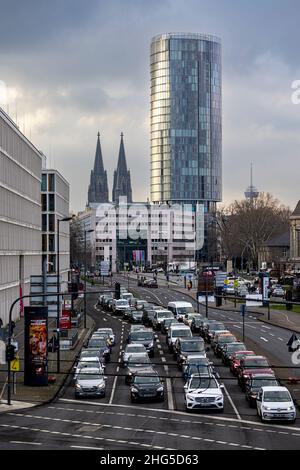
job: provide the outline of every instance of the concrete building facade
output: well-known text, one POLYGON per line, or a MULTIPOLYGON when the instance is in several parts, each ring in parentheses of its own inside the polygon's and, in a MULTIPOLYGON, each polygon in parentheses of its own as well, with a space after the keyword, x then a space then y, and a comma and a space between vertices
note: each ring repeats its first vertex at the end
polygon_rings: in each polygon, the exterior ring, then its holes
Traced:
MULTIPOLYGON (((41 154, 23 134, 5 112, 0 107, 0 317, 5 325, 8 319, 10 305, 20 294, 20 287, 24 295, 29 293, 30 274, 41 274, 42 245, 41 240, 41 184, 42 158, 41 154)), ((20 311, 18 305, 13 312, 13 319, 18 318, 20 311)))

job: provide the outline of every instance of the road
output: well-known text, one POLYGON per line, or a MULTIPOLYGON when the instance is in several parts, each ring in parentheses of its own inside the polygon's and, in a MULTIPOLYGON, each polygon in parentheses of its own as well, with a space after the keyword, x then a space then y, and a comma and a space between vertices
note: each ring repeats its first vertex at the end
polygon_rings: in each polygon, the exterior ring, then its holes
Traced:
MULTIPOLYGON (((183 400, 183 381, 174 360, 165 343, 165 336, 158 332, 153 361, 160 374, 165 380, 166 398, 164 403, 130 404, 129 389, 124 380, 124 372, 120 365, 120 354, 125 345, 129 325, 120 318, 99 310, 96 305, 96 294, 88 297, 88 311, 95 321, 96 327, 111 326, 116 334, 116 344, 106 368, 107 382, 107 392, 104 399, 89 399, 75 400, 71 377, 60 398, 51 404, 25 410, 0 415, 0 449, 25 449, 29 448, 52 449, 81 449, 85 448, 111 450, 117 449, 130 450, 151 450, 250 449, 298 449, 300 444, 300 419, 293 425, 268 425, 260 423, 256 416, 255 410, 249 408, 244 396, 231 374, 209 350, 208 356, 213 360, 220 378, 226 389, 224 414, 204 413, 186 413, 183 400)), ((271 362, 284 353, 288 332, 275 328, 268 329, 254 318, 246 318, 246 340, 266 353, 270 351, 271 362)), ((171 300, 192 300, 185 295, 166 288, 150 289, 136 287, 136 282, 131 281, 130 289, 136 296, 165 305, 171 300)), ((210 311, 208 314, 223 321, 239 336, 241 332, 241 318, 238 314, 210 311)))

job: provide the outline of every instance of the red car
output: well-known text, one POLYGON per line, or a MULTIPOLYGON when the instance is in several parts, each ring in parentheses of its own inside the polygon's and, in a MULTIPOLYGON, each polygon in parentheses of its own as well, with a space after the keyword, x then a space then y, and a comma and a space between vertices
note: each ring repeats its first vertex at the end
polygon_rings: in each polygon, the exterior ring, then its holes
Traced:
POLYGON ((236 351, 233 355, 231 360, 230 361, 230 370, 236 377, 238 373, 238 369, 240 365, 240 361, 243 357, 248 356, 255 356, 255 353, 252 351, 236 351))
POLYGON ((271 374, 275 372, 273 372, 267 360, 264 356, 246 356, 240 360, 240 365, 238 369, 238 382, 241 387, 244 392, 245 390, 245 384, 252 372, 253 373, 271 374))

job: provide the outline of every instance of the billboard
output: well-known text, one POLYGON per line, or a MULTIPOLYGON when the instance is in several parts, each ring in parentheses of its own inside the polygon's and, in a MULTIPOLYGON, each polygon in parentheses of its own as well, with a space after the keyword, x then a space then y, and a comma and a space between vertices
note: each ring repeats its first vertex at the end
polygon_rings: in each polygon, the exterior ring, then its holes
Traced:
POLYGON ((48 385, 48 308, 44 306, 43 307, 33 306, 26 306, 24 309, 25 337, 24 377, 24 385, 35 386, 41 386, 48 385))

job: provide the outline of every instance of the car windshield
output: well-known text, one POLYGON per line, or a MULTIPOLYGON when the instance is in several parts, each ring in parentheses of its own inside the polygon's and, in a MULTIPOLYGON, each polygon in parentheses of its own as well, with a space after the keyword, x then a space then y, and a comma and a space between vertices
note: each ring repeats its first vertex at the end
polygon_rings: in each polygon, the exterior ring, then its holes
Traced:
POLYGON ((191 389, 196 389, 200 388, 202 389, 217 388, 217 384, 215 379, 212 377, 193 377, 191 381, 189 387, 191 389))
POLYGON ((277 386, 278 384, 276 379, 274 378, 270 378, 267 377, 263 378, 254 378, 251 383, 251 386, 254 388, 258 388, 266 386, 277 386))
POLYGON ((107 344, 105 339, 91 339, 88 344, 89 347, 106 348, 107 344))
POLYGON ((144 355, 146 356, 139 357, 135 356, 134 357, 130 357, 128 363, 131 365, 137 365, 146 364, 150 364, 150 360, 148 356, 144 355))
POLYGON ((152 376, 148 375, 150 376, 136 376, 134 380, 134 383, 137 384, 159 384, 160 382, 160 378, 154 375, 152 376))
POLYGON ((143 331, 139 331, 131 334, 131 340, 133 341, 137 341, 152 340, 153 338, 153 333, 151 332, 143 331))
POLYGON ((173 338, 182 337, 191 337, 191 333, 190 329, 176 329, 172 331, 172 336, 173 338))
POLYGON ((79 375, 78 376, 78 380, 99 380, 97 381, 103 380, 103 375, 99 373, 91 372, 87 371, 81 371, 79 375))
POLYGON ((235 359, 239 360, 248 355, 249 356, 253 355, 253 353, 246 354, 243 352, 239 352, 241 353, 235 353, 235 359))
POLYGON ((269 365, 266 359, 254 359, 248 358, 250 359, 245 360, 244 364, 246 368, 260 368, 262 367, 269 368, 269 365))
POLYGON ((80 356, 81 358, 88 357, 93 357, 98 356, 99 353, 97 349, 93 349, 95 350, 86 350, 81 352, 81 356, 80 356))
POLYGON ((193 307, 179 307, 176 309, 178 314, 182 315, 183 314, 194 313, 194 311, 193 307))
POLYGON ((118 300, 116 304, 118 306, 127 306, 128 304, 127 300, 118 300))
POLYGON ((200 317, 198 318, 194 318, 193 322, 194 320, 194 325, 195 323, 198 327, 201 323, 201 318, 200 317))
POLYGON ((126 348, 125 352, 129 354, 142 352, 146 349, 145 348, 143 345, 135 345, 131 346, 131 345, 126 348))
POLYGON ((175 317, 173 316, 172 312, 167 312, 161 311, 163 312, 157 312, 157 317, 158 319, 163 318, 169 318, 171 319, 175 317))
POLYGON ((193 365, 208 365, 209 360, 205 357, 197 358, 192 357, 188 357, 188 364, 193 365))
POLYGON ((291 401, 291 397, 288 391, 283 391, 268 391, 264 392, 264 401, 267 402, 286 402, 291 401))
POLYGON ((219 343, 231 343, 236 341, 236 338, 234 336, 228 335, 223 335, 225 336, 221 336, 218 340, 219 343))
POLYGON ((246 349, 244 345, 242 344, 228 344, 227 349, 226 348, 227 352, 239 351, 243 351, 242 350, 246 349))
POLYGON ((133 317, 134 316, 136 317, 140 317, 144 314, 143 313, 142 311, 136 311, 138 310, 132 312, 133 317))
POLYGON ((225 326, 222 324, 212 324, 208 326, 209 330, 214 331, 220 331, 225 329, 225 326))
POLYGON ((190 364, 188 368, 188 372, 190 375, 194 374, 205 373, 205 374, 209 373, 209 366, 204 364, 190 364))
POLYGON ((113 335, 113 330, 110 328, 104 328, 99 330, 98 329, 98 333, 106 333, 111 335, 112 333, 113 335))
POLYGON ((189 341, 185 342, 182 342, 181 349, 184 352, 191 352, 189 351, 201 352, 205 350, 204 342, 202 341, 189 341))
POLYGON ((91 362, 93 361, 87 362, 83 361, 79 363, 77 367, 78 367, 78 369, 88 368, 92 367, 95 368, 99 368, 99 362, 91 362))

